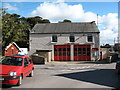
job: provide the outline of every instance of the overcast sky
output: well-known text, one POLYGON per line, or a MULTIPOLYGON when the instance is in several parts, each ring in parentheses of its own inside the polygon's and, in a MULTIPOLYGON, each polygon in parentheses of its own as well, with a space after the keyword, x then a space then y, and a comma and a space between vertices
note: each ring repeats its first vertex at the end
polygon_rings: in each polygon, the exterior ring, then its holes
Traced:
POLYGON ((45 19, 49 19, 52 22, 56 22, 61 21, 65 19, 68 19, 72 21, 73 22, 87 22, 96 21, 96 25, 98 22, 98 27, 100 31, 100 41, 101 45, 109 43, 110 44, 114 44, 114 38, 117 38, 118 32, 118 2, 66 2, 63 0, 59 0, 51 2, 48 1, 44 2, 8 2, 5 0, 7 2, 3 2, 3 4, 2 4, 4 8, 8 8, 7 12, 8 11, 10 13, 15 13, 20 14, 20 15, 25 17, 34 16, 39 16, 45 19))

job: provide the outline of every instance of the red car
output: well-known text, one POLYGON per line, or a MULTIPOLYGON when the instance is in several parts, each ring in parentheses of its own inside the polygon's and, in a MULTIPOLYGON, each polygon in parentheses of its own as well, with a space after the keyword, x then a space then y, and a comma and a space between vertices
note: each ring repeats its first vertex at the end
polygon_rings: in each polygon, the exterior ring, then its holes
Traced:
POLYGON ((0 62, 0 84, 11 85, 19 85, 17 86, 21 85, 22 81, 22 79, 23 79, 27 76, 28 76, 32 77, 33 75, 34 66, 32 60, 29 56, 17 55, 12 55, 10 56, 5 56, 0 62))

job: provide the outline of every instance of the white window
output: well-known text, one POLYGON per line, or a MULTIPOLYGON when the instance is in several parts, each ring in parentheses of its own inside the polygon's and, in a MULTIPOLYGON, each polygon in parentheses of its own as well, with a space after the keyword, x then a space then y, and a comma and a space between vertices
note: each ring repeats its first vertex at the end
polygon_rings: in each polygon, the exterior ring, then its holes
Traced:
POLYGON ((72 33, 69 37, 69 41, 71 42, 75 42, 75 37, 72 33))
POLYGON ((57 42, 57 35, 52 35, 52 42, 57 42))
POLYGON ((88 43, 89 42, 93 42, 93 36, 92 35, 88 35, 87 38, 88 43))

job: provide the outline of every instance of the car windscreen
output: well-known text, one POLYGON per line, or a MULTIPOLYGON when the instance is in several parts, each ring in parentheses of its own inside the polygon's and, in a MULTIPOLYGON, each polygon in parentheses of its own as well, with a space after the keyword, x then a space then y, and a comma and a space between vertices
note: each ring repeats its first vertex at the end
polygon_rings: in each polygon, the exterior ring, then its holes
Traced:
POLYGON ((1 61, 0 60, 0 64, 5 65, 20 66, 22 66, 22 58, 16 57, 3 57, 1 61))

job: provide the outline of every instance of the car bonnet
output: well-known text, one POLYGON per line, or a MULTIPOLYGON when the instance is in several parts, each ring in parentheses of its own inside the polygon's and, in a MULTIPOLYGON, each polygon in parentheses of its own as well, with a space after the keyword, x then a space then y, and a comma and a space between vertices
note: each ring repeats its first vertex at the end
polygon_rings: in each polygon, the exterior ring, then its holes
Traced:
POLYGON ((0 65, 0 74, 5 74, 5 75, 10 73, 12 71, 16 72, 20 72, 20 71, 22 67, 20 66, 16 66, 4 65, 0 65))

